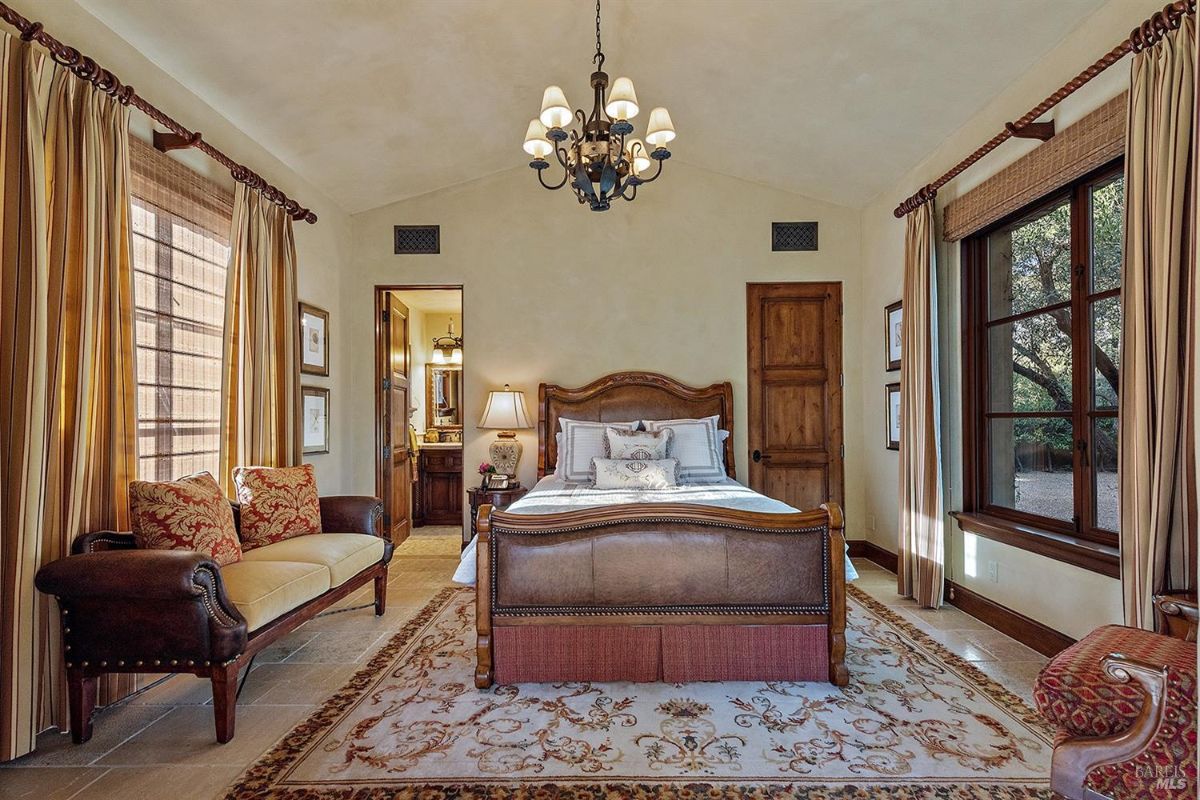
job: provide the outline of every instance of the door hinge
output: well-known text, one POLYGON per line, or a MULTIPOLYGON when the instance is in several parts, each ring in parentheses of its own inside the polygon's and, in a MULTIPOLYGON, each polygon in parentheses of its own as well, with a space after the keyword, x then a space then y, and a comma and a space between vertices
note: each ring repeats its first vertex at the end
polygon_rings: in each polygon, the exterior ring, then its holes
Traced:
POLYGON ((382 452, 384 460, 390 460, 392 457, 392 449, 391 445, 383 445, 382 452))
POLYGON ((840 452, 840 456, 844 461, 845 455, 845 451, 844 444, 839 447, 840 452))
POLYGON ((844 387, 845 383, 844 382, 844 372, 839 374, 839 385, 843 387, 844 387))
POLYGON ((391 389, 391 382, 390 378, 383 378, 381 382, 382 390, 387 391, 391 389))
POLYGON ((387 309, 381 310, 381 320, 386 323, 390 321, 390 313, 387 309))

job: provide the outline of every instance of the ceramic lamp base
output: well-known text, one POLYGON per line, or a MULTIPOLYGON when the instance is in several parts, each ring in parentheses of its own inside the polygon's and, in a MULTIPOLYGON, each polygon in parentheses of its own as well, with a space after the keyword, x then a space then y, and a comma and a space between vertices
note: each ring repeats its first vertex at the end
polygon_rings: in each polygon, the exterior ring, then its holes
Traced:
POLYGON ((522 452, 522 445, 516 438, 515 432, 507 431, 501 431, 495 441, 489 445, 489 456, 491 464, 495 467, 497 473, 507 475, 516 476, 517 468, 522 452))

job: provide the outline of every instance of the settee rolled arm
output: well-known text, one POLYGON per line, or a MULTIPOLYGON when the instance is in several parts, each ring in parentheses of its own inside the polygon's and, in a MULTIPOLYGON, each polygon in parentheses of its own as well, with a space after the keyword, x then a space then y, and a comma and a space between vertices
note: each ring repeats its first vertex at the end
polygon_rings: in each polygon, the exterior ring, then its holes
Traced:
POLYGON ((35 577, 36 588, 57 598, 63 618, 64 647, 67 665, 78 664, 117 671, 143 667, 148 673, 156 667, 199 668, 233 659, 246 648, 247 622, 226 595, 217 565, 207 556, 192 551, 132 549, 90 553, 65 557, 43 567, 35 577))
POLYGON ((379 498, 368 496, 344 495, 319 497, 322 529, 327 532, 350 533, 363 533, 386 537, 386 533, 382 528, 383 503, 379 498))

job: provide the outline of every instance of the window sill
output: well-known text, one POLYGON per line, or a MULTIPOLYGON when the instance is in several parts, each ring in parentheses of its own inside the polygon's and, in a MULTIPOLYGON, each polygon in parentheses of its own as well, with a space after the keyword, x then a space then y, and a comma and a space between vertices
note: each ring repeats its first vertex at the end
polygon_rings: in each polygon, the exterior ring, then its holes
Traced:
POLYGON ((1118 549, 1064 534, 1042 530, 988 514, 975 512, 951 512, 963 531, 1114 578, 1120 578, 1120 565, 1118 549))

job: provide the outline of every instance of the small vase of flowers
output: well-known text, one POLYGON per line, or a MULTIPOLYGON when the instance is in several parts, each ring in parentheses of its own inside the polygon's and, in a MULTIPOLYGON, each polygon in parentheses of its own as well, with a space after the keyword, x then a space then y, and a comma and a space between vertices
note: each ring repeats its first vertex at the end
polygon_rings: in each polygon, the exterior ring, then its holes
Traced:
POLYGON ((480 464, 478 468, 478 472, 482 476, 481 485, 482 489, 488 489, 489 476, 496 473, 496 468, 490 463, 485 461, 480 464))

